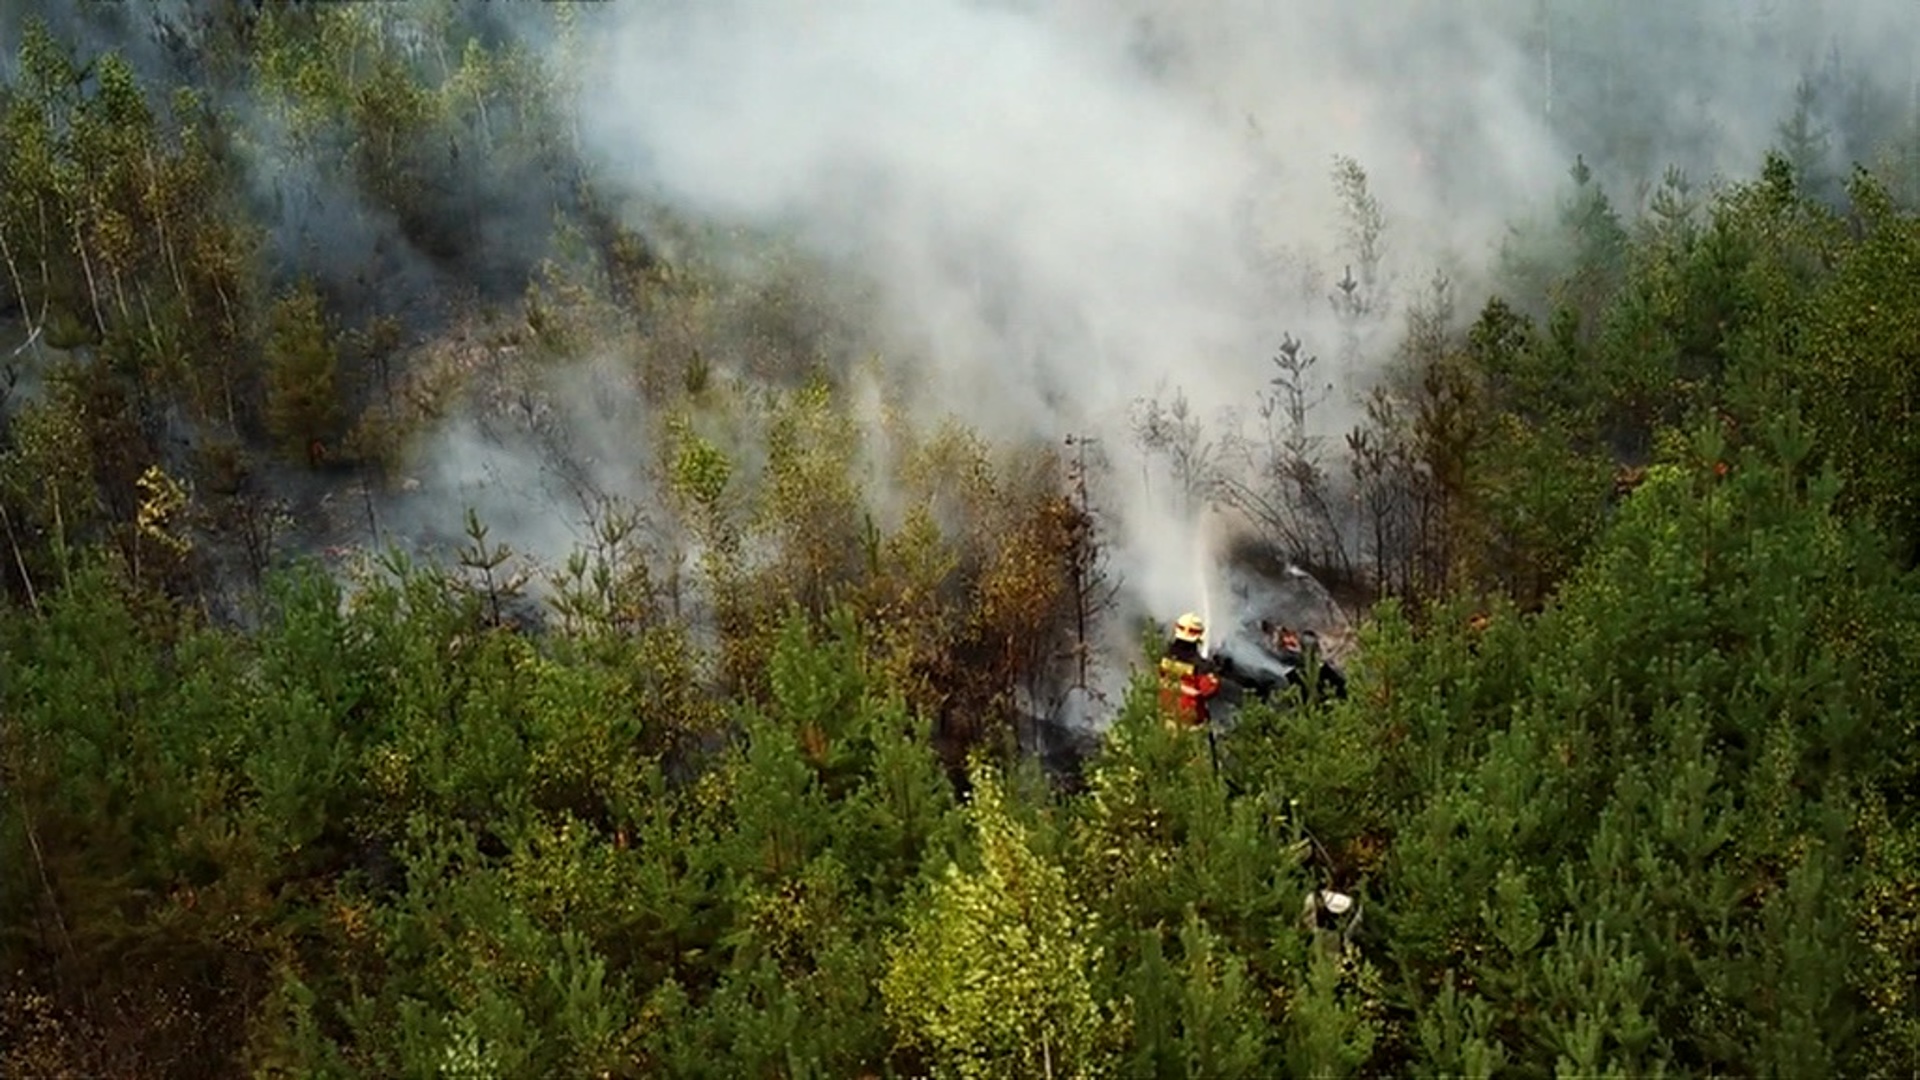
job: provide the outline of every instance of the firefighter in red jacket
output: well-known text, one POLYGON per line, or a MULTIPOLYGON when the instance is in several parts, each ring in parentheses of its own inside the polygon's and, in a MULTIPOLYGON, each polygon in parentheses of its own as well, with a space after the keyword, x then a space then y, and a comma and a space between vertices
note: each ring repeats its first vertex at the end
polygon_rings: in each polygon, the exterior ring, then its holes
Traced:
POLYGON ((1207 702, 1219 692, 1221 685, 1218 666, 1199 652, 1205 633, 1204 621, 1197 614, 1187 613, 1174 623, 1172 638, 1159 664, 1161 703, 1170 724, 1185 728, 1202 727, 1209 721, 1207 702))

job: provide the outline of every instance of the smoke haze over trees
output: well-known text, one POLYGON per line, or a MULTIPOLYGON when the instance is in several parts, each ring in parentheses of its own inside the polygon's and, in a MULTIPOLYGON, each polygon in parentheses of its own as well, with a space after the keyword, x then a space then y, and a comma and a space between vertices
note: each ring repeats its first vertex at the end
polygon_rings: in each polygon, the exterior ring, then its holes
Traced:
POLYGON ((1515 1075, 1673 1072, 1909 1075, 1920 1066, 1915 568, 1920 559, 1920 41, 1910 4, 1138 2, 425 3, 12 5, 0 11, 0 849, 0 1067, 9 1075, 1515 1075), (1206 612, 1216 646, 1262 615, 1319 625, 1349 668, 1347 701, 1242 703, 1216 738, 1180 738, 1158 723, 1143 651, 1186 609, 1206 612), (1301 924, 1303 896, 1325 886, 1360 899, 1360 931, 1334 948, 1301 924))

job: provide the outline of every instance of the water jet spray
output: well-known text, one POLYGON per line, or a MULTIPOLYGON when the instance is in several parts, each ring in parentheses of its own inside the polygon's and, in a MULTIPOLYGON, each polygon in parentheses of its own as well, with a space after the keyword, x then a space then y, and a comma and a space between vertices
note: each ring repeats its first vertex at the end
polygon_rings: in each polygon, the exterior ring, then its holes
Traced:
POLYGON ((1212 642, 1216 634, 1212 608, 1211 577, 1210 573, 1211 547, 1208 538, 1207 518, 1202 517, 1197 527, 1193 547, 1194 567, 1205 631, 1199 644, 1200 653, 1204 657, 1210 656, 1212 642))

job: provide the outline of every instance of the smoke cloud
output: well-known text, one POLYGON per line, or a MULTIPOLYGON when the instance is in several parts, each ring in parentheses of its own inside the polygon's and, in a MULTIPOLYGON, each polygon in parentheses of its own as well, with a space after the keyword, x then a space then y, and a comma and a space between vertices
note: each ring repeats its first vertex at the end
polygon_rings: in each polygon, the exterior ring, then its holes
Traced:
MULTIPOLYGON (((1890 73, 1901 63, 1884 34, 1912 14, 1900 3, 1850 4, 1844 20, 1816 5, 1329 2, 1256 0, 1060 0, 1054 3, 720 1, 624 5, 606 13, 599 54, 584 60, 583 134, 601 166, 637 191, 698 215, 780 230, 880 283, 886 332, 928 402, 999 436, 1094 435, 1123 448, 1129 402, 1177 387, 1204 419, 1246 410, 1283 330, 1334 353, 1328 283, 1352 263, 1328 174, 1336 154, 1359 160, 1388 216, 1388 281, 1409 283, 1445 269, 1470 312, 1506 223, 1560 191, 1575 153, 1593 153, 1611 125, 1640 124, 1633 154, 1597 155, 1601 176, 1625 184, 1680 164, 1699 177, 1752 171, 1790 107, 1796 77, 1824 48, 1844 42, 1857 63, 1890 73)), ((1141 604, 1161 617, 1221 601, 1192 556, 1206 525, 1153 493, 1152 471, 1118 491, 1126 532, 1121 562, 1141 604)), ((1351 421, 1337 395, 1316 419, 1329 432, 1351 421)), ((1343 388, 1365 378, 1352 369, 1332 373, 1343 388)))
MULTIPOLYGON (((1262 168, 1244 126, 1215 115, 1197 95, 1157 79, 1143 68, 1109 15, 958 3, 657 5, 624 12, 591 68, 582 132, 613 173, 689 212, 780 230, 879 282, 885 336, 933 407, 953 411, 991 436, 1059 437, 1078 431, 1122 447, 1129 403, 1175 377, 1205 410, 1231 404, 1259 384, 1263 349, 1285 313, 1247 253, 1247 195, 1262 168)), ((1128 491, 1126 576, 1149 585, 1151 605, 1196 606, 1192 522, 1146 512, 1128 491)))
MULTIPOLYGON (((1585 155, 1626 208, 1670 164, 1701 180, 1751 174, 1790 110, 1799 75, 1844 53, 1856 83, 1898 96, 1916 79, 1910 4, 1653 3, 1596 5, 1543 0, 1448 3, 1383 0, 1062 0, 1055 2, 719 1, 626 5, 606 14, 599 54, 584 60, 583 136, 601 166, 637 191, 697 215, 783 231, 880 285, 885 335, 928 403, 1000 436, 1095 435, 1124 464, 1130 402, 1178 389, 1203 421, 1246 416, 1283 331, 1304 338, 1342 390, 1362 385, 1393 324, 1376 323, 1374 340, 1340 350, 1328 284, 1355 262, 1329 175, 1336 154, 1358 160, 1387 216, 1380 300, 1386 310, 1437 270, 1450 276, 1461 311, 1476 310, 1506 226, 1562 192, 1575 154, 1585 155)), ((1210 566, 1220 524, 1182 504, 1174 478, 1145 464, 1118 467, 1106 493, 1123 522, 1118 563, 1137 607, 1160 618, 1203 608, 1219 619, 1234 602, 1210 566)), ((1331 435, 1351 424, 1350 398, 1335 395, 1317 409, 1316 427, 1331 435)))
MULTIPOLYGON (((1249 414, 1283 332, 1301 338, 1338 391, 1313 417, 1323 435, 1351 424, 1350 396, 1390 352, 1398 317, 1434 270, 1448 273, 1462 314, 1478 308, 1509 223, 1551 207, 1577 153, 1629 210, 1669 164, 1699 180, 1753 174, 1808 73, 1834 88, 1811 106, 1831 168, 1874 153, 1876 131, 1909 119, 1920 98, 1920 41, 1910 0, 1793 4, 1760 0, 992 0, 629 0, 567 6, 591 52, 557 52, 551 9, 488 7, 490 34, 514 33, 580 87, 578 137, 599 178, 692 218, 775 231, 870 287, 880 300, 870 333, 929 410, 954 413, 993 437, 1096 436, 1112 466, 1100 496, 1122 525, 1118 563, 1136 606, 1161 618, 1204 608, 1223 621, 1235 601, 1208 556, 1225 529, 1185 503, 1177 476, 1135 456, 1128 411, 1137 399, 1179 391, 1212 435, 1249 414), (1386 216, 1378 318, 1352 339, 1327 299, 1333 282, 1358 261, 1330 175, 1337 154, 1359 162, 1386 216)), ((338 278, 376 268, 367 290, 385 295, 442 289, 445 266, 345 193, 281 203, 283 246, 338 278)), ((505 498, 534 500, 522 546, 544 548, 555 513, 570 514, 571 487, 553 495, 543 447, 504 441, 463 421, 427 444, 421 475, 484 499, 490 519, 505 498)), ((181 69, 202 24, 173 2, 140 19, 52 15, 100 46, 130 49, 144 68, 181 69)), ((530 260, 545 248, 554 191, 529 184, 468 194, 459 218, 530 260)), ((637 471, 616 464, 642 419, 623 416, 595 453, 610 487, 644 497, 637 471)), ((271 175, 281 133, 249 117, 263 192, 300 192, 300 177, 271 175)), ((547 387, 567 426, 591 434, 581 387, 547 387)), ((415 19, 405 8, 382 9, 383 24, 415 19)), ((460 174, 450 151, 436 173, 460 174)))

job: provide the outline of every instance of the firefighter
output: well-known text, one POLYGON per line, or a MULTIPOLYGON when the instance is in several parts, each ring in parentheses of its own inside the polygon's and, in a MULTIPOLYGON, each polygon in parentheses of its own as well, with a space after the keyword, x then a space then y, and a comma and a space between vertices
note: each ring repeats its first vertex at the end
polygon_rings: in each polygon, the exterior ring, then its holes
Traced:
POLYGON ((1354 940, 1361 923, 1361 911, 1354 896, 1329 888, 1312 891, 1304 898, 1301 922, 1315 948, 1331 959, 1336 959, 1354 948, 1354 940))
POLYGON ((1219 666, 1199 652, 1205 633, 1205 623, 1197 614, 1189 613, 1180 617, 1174 624, 1172 637, 1160 662, 1161 702, 1171 725, 1183 728, 1203 727, 1209 722, 1208 701, 1221 690, 1219 666))
POLYGON ((1345 676, 1323 656, 1317 631, 1307 630, 1300 637, 1299 653, 1302 661, 1300 670, 1317 672, 1316 684, 1322 693, 1330 692, 1335 699, 1345 699, 1349 695, 1345 676))
POLYGON ((1259 624, 1269 646, 1287 663, 1297 665, 1300 649, 1300 641, 1298 633, 1290 627, 1279 626, 1268 620, 1263 619, 1259 624))
POLYGON ((1288 683, 1299 691, 1303 698, 1311 697, 1307 673, 1312 672, 1317 676, 1315 683, 1321 693, 1330 693, 1334 698, 1343 699, 1348 696, 1347 684, 1343 674, 1322 655, 1318 633, 1312 629, 1300 631, 1288 626, 1278 626, 1263 620, 1261 626, 1281 661, 1289 667, 1288 683))

